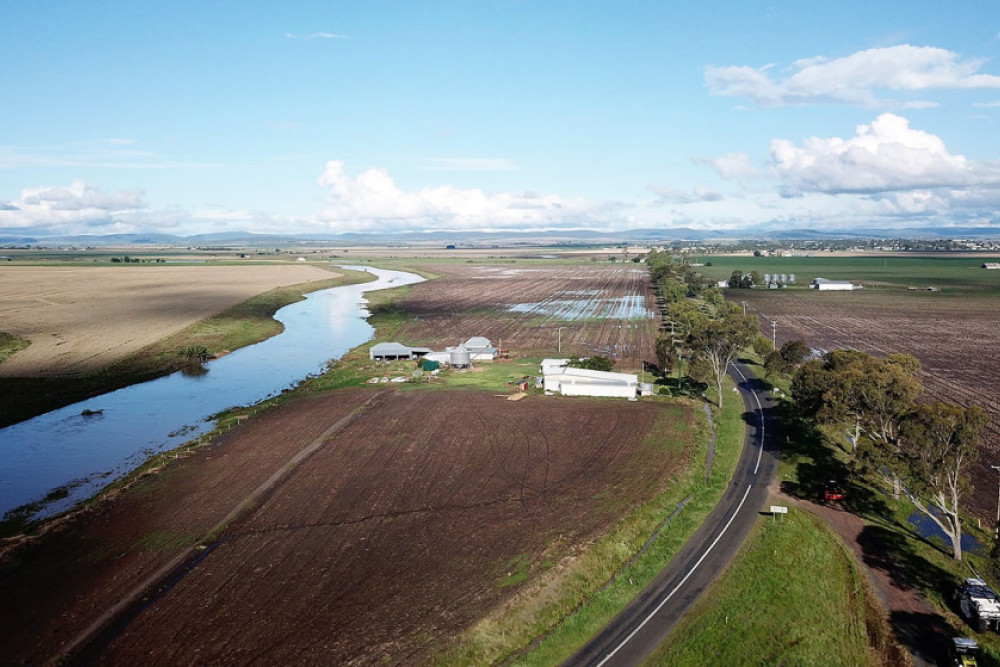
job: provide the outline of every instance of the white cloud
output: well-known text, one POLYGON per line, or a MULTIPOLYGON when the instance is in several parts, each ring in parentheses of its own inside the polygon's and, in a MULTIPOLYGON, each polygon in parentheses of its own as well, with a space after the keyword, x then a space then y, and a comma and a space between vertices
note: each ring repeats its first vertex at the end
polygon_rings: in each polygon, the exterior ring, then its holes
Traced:
POLYGON ((701 202, 716 202, 725 199, 722 194, 711 188, 700 186, 690 189, 677 188, 666 185, 654 185, 647 186, 649 190, 658 196, 653 205, 674 204, 685 204, 701 202))
POLYGON ((1000 101, 993 101, 989 102, 973 103, 973 107, 980 108, 1000 108, 1000 101))
POLYGON ((913 108, 922 108, 934 103, 919 100, 901 101, 877 98, 876 92, 884 90, 906 92, 940 89, 1000 88, 1000 76, 978 73, 984 61, 975 59, 962 60, 955 52, 933 47, 919 47, 904 44, 896 46, 870 49, 832 60, 820 57, 798 60, 791 65, 792 73, 785 78, 773 77, 769 71, 773 65, 756 68, 747 66, 705 67, 705 81, 712 94, 742 97, 750 100, 758 107, 774 107, 816 104, 849 104, 870 107, 890 107, 905 104, 913 108))
POLYGON ((940 138, 927 132, 911 129, 907 119, 891 113, 883 113, 870 124, 857 126, 855 137, 844 139, 836 137, 825 139, 815 137, 806 139, 801 148, 786 140, 772 140, 771 152, 777 174, 782 180, 787 194, 800 194, 804 192, 845 193, 873 193, 940 188, 1000 187, 1000 161, 971 161, 963 156, 950 154, 940 138))
POLYGON ((749 156, 743 153, 732 152, 713 158, 695 158, 694 163, 699 164, 707 164, 713 167, 721 177, 727 180, 741 180, 758 178, 761 172, 750 163, 749 156))
POLYGON ((338 39, 336 40, 350 39, 349 35, 325 32, 320 32, 301 34, 286 32, 285 34, 286 38, 301 41, 306 41, 318 39, 338 39))
POLYGON ((105 192, 93 185, 77 180, 68 187, 53 186, 24 189, 19 200, 0 204, 0 228, 15 229, 55 229, 84 228, 88 226, 114 226, 121 222, 122 217, 140 210, 147 206, 140 191, 105 192))
POLYGON ((363 230, 375 231, 480 229, 485 230, 575 228, 607 224, 610 220, 621 219, 615 212, 621 204, 593 202, 582 199, 569 199, 554 195, 537 196, 531 193, 518 194, 505 192, 489 194, 479 189, 460 189, 450 185, 423 188, 418 191, 407 191, 399 187, 384 169, 370 169, 353 178, 347 173, 343 161, 329 161, 317 184, 329 189, 326 208, 316 217, 336 232, 363 230))

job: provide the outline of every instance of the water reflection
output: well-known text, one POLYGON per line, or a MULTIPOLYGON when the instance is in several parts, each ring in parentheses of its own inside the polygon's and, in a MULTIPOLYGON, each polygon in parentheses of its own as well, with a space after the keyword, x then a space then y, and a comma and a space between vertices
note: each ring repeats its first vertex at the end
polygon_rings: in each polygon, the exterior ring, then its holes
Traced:
POLYGON ((0 430, 0 515, 27 503, 52 498, 34 513, 40 518, 65 509, 140 465, 150 455, 176 447, 212 429, 207 418, 228 408, 256 403, 295 385, 309 375, 321 372, 326 364, 371 338, 375 330, 365 321, 364 292, 421 282, 423 278, 404 272, 349 266, 376 274, 376 282, 333 288, 306 295, 306 300, 281 308, 274 317, 286 327, 280 335, 209 362, 193 372, 181 372, 83 401, 0 430))

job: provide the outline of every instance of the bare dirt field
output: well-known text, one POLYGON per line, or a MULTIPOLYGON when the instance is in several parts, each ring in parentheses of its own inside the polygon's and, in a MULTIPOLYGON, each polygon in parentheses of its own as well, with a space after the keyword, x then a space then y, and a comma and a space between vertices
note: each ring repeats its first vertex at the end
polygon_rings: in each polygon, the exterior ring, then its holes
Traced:
MULTIPOLYGON (((543 572, 577 552, 633 507, 657 493, 688 460, 695 414, 686 405, 533 396, 515 403, 485 392, 427 391, 385 392, 245 515, 231 524, 201 562, 99 646, 101 664, 370 664, 418 661, 516 592, 522 578, 543 572)), ((0 617, 6 619, 0 649, 6 660, 35 662, 48 658, 146 574, 194 542, 296 452, 379 391, 360 388, 305 398, 266 412, 193 455, 144 480, 24 556, 0 578, 0 617)))
MULTIPOLYGON (((865 290, 860 292, 752 291, 740 291, 739 298, 747 301, 750 307, 777 322, 777 343, 801 337, 812 347, 826 350, 851 347, 881 356, 896 352, 913 353, 923 364, 922 377, 927 399, 983 407, 991 421, 984 432, 982 456, 974 471, 975 491, 971 508, 982 518, 995 517, 997 498, 996 475, 988 466, 1000 463, 1000 401, 996 390, 1000 379, 1000 295, 950 296, 945 292, 936 293, 865 290)), ((770 335, 770 320, 764 320, 763 329, 770 335)))
POLYGON ((0 377, 55 377, 97 370, 167 336, 253 296, 276 287, 328 279, 337 275, 317 267, 301 265, 249 266, 167 266, 75 267, 0 267, 0 330, 31 340, 32 344, 0 365, 0 377))
POLYGON ((563 355, 589 356, 596 354, 613 357, 621 369, 639 369, 643 359, 654 360, 657 328, 656 304, 646 267, 634 264, 524 265, 516 264, 500 265, 443 264, 425 266, 446 279, 416 284, 402 306, 417 320, 406 324, 397 333, 402 343, 435 346, 454 345, 472 336, 485 336, 517 356, 557 356, 560 348, 563 355))

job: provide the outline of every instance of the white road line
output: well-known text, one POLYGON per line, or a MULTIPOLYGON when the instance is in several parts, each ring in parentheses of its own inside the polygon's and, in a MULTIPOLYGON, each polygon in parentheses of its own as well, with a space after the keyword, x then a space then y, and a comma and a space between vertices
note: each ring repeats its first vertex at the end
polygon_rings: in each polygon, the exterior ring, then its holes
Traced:
MULTIPOLYGON (((756 402, 760 416, 760 445, 757 460, 753 473, 755 476, 758 472, 763 451, 765 430, 765 421, 762 406, 756 392, 752 390, 750 390, 751 395, 753 396, 756 402)), ((744 382, 748 382, 746 377, 739 368, 734 363, 733 367, 736 371, 740 375, 744 382)))
POLYGON ((624 640, 596 666, 601 667, 608 661, 638 633, 646 624, 671 598, 696 570, 726 532, 744 504, 752 487, 751 483, 747 488, 744 495, 739 504, 717 537, 684 577, 673 589, 624 640))

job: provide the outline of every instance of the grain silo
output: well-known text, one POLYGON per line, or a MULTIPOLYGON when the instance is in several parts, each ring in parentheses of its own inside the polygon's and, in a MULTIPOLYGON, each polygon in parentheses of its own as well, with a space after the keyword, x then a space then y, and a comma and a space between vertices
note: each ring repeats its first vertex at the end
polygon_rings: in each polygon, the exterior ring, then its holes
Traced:
POLYGON ((471 358, 469 350, 463 345, 458 346, 450 349, 450 366, 457 368, 468 368, 471 364, 471 358))

